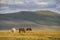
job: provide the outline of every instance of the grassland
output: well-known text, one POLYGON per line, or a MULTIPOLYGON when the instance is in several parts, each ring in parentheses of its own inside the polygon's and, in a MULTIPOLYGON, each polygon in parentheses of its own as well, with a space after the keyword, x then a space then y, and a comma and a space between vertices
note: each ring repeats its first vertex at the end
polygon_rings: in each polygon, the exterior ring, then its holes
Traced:
POLYGON ((60 40, 60 31, 53 31, 41 30, 28 31, 25 33, 20 33, 19 34, 18 29, 16 33, 13 33, 9 30, 0 30, 0 40, 60 40))

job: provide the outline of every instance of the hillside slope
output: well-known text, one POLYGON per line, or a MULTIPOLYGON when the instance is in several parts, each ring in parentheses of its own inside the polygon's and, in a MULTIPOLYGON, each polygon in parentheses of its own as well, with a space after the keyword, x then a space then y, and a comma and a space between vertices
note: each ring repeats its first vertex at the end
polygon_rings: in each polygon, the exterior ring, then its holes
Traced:
POLYGON ((39 29, 37 28, 42 29, 57 29, 55 30, 60 29, 59 25, 60 27, 60 14, 54 13, 56 12, 46 11, 34 11, 36 12, 29 11, 22 11, 20 12, 13 13, 5 14, 0 14, 0 29, 9 29, 13 27, 20 28, 22 26, 26 28, 27 27, 31 27, 35 29, 39 29))

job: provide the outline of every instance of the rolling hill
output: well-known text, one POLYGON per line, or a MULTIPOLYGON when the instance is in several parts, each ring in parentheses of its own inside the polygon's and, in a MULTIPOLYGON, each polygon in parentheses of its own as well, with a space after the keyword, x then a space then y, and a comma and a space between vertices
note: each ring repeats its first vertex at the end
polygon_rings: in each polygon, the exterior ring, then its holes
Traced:
POLYGON ((50 11, 34 11, 36 12, 28 11, 22 11, 20 12, 12 13, 4 14, 0 14, 0 29, 11 29, 12 27, 16 27, 17 29, 21 27, 26 27, 24 28, 31 27, 33 28, 31 29, 35 29, 48 30, 46 29, 51 30, 60 30, 60 14, 50 11))

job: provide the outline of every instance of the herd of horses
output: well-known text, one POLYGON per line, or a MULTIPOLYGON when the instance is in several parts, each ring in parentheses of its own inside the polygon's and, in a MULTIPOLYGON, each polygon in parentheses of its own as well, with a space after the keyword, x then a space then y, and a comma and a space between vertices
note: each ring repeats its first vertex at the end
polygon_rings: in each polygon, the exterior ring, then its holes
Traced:
MULTIPOLYGON (((30 28, 26 28, 26 30, 23 28, 19 28, 19 33, 23 33, 21 32, 25 33, 27 31, 32 31, 32 29, 30 28)), ((15 33, 16 31, 16 29, 14 28, 12 28, 12 32, 15 33)))

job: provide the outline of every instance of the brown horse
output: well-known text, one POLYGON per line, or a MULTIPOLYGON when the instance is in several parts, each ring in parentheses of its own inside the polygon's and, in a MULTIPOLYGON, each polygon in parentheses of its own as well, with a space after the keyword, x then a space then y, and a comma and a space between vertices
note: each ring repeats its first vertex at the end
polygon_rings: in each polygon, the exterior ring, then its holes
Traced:
POLYGON ((23 28, 19 28, 19 33, 25 33, 25 29, 23 28))
POLYGON ((32 31, 32 29, 31 28, 27 28, 26 31, 32 31))

